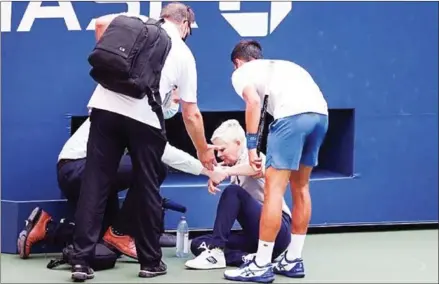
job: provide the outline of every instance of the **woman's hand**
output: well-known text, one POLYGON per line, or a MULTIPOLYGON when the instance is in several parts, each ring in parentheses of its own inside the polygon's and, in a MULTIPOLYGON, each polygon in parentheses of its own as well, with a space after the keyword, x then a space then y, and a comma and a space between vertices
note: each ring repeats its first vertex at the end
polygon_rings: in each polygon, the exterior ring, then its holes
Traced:
POLYGON ((214 183, 211 179, 209 179, 208 184, 208 189, 209 193, 215 195, 216 193, 221 191, 218 187, 217 189, 218 184, 214 183))
POLYGON ((228 178, 228 174, 223 168, 219 167, 215 167, 214 171, 210 171, 208 177, 209 175, 210 180, 211 180, 216 184, 218 185, 219 184, 227 178, 228 178))

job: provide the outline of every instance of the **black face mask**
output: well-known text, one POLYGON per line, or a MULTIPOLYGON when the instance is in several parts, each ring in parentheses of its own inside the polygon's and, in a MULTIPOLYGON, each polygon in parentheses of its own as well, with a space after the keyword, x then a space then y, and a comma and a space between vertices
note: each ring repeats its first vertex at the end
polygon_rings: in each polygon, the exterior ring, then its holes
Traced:
POLYGON ((182 39, 185 43, 187 39, 191 34, 192 36, 192 32, 191 25, 192 24, 188 23, 188 27, 189 31, 182 39))

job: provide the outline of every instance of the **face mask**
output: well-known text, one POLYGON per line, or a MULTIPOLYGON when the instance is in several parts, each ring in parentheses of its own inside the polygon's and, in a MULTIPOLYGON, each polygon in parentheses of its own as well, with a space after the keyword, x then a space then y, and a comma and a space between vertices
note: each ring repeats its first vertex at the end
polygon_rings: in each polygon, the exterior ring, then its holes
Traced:
POLYGON ((192 33, 191 27, 189 23, 188 22, 188 26, 185 26, 186 32, 184 37, 182 37, 182 39, 185 43, 187 39, 192 33))
POLYGON ((173 117, 177 112, 178 114, 179 108, 179 103, 176 103, 172 101, 170 101, 167 105, 167 106, 163 108, 163 111, 164 119, 168 119, 173 117))

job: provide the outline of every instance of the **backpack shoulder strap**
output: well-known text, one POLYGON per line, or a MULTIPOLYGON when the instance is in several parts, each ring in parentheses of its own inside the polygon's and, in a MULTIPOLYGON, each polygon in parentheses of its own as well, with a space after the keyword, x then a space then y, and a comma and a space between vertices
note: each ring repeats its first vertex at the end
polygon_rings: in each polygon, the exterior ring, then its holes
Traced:
MULTIPOLYGON (((166 137, 165 121, 163 112, 162 107, 162 101, 161 96, 159 91, 159 87, 161 75, 161 72, 160 75, 156 76, 156 79, 151 89, 148 88, 146 91, 146 94, 148 98, 148 102, 152 109, 156 114, 159 120, 162 132, 165 137, 166 137)), ((164 22, 164 19, 154 20, 156 19, 149 18, 146 24, 152 24, 158 27, 159 33, 158 40, 164 40, 168 43, 164 46, 164 61, 169 53, 172 43, 170 38, 167 34, 165 30, 161 27, 164 22)), ((164 62, 161 63, 164 64, 164 62)))
POLYGON ((146 89, 146 94, 148 98, 148 103, 156 114, 159 120, 161 128, 163 135, 165 135, 166 137, 165 121, 163 112, 162 107, 162 101, 159 90, 155 88, 151 89, 146 89))

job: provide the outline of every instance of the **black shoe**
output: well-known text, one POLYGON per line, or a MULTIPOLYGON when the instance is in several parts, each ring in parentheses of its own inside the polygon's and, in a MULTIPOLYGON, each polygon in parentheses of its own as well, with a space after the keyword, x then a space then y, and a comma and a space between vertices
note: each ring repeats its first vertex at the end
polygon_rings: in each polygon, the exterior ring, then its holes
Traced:
POLYGON ((141 269, 138 275, 139 277, 144 278, 150 278, 166 274, 167 272, 167 266, 162 260, 159 265, 155 267, 141 266, 141 269))
POLYGON ((81 265, 74 265, 72 268, 72 274, 71 278, 75 281, 73 282, 83 282, 86 280, 93 279, 94 277, 94 271, 90 267, 81 265))

